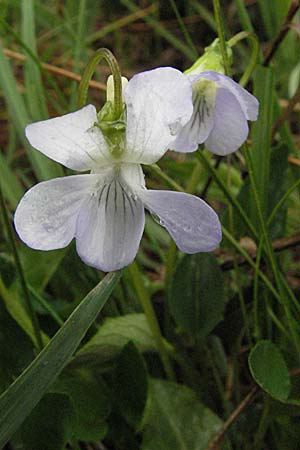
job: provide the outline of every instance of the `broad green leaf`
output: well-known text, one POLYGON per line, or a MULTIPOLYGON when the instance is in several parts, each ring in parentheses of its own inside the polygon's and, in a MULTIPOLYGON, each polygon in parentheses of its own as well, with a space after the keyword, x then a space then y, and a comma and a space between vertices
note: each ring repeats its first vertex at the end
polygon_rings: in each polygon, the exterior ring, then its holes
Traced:
POLYGON ((100 365, 111 362, 119 355, 123 347, 131 340, 141 352, 153 352, 157 350, 150 330, 146 318, 144 314, 128 314, 120 317, 107 318, 96 334, 93 337, 77 354, 75 360, 72 361, 72 365, 84 365, 88 363, 92 365, 100 365))
POLYGON ((107 275, 82 301, 70 316, 65 323, 47 345, 30 365, 0 397, 0 448, 6 443, 39 401, 47 390, 51 383, 53 383, 67 364, 86 332, 101 310, 119 279, 121 274, 120 272, 107 274, 107 275))
POLYGON ((190 389, 182 385, 160 380, 153 380, 151 387, 144 420, 144 432, 143 437, 142 450, 206 450, 208 446, 215 436, 222 428, 222 420, 210 410, 200 403, 195 393, 190 389))
POLYGON ((62 393, 67 394, 70 398, 74 407, 75 417, 72 435, 74 440, 87 441, 97 441, 103 439, 107 431, 107 427, 106 420, 111 410, 111 403, 110 394, 107 387, 101 377, 97 376, 91 372, 86 370, 65 372, 54 384, 50 389, 51 392, 62 393))
POLYGON ((145 363, 142 356, 131 340, 122 350, 116 362, 116 366, 114 374, 113 388, 115 401, 121 414, 127 419, 128 423, 136 427, 139 425, 146 404, 148 388, 148 375, 145 363))
POLYGON ((276 399, 281 400, 286 400, 289 395, 291 387, 288 369, 281 353, 277 346, 270 341, 263 340, 258 342, 249 355, 249 365, 251 373, 256 382, 270 395, 276 399))
POLYGON ((177 324, 182 327, 185 331, 202 336, 209 334, 216 325, 222 320, 225 303, 223 281, 223 277, 216 258, 213 254, 205 253, 192 255, 185 255, 178 265, 176 269, 170 291, 169 300, 169 304, 170 310, 177 324))
POLYGON ((25 421, 21 428, 21 437, 23 445, 23 450, 63 450, 71 437, 72 428, 75 417, 73 406, 71 401, 68 396, 63 394, 49 393, 44 396, 25 421))

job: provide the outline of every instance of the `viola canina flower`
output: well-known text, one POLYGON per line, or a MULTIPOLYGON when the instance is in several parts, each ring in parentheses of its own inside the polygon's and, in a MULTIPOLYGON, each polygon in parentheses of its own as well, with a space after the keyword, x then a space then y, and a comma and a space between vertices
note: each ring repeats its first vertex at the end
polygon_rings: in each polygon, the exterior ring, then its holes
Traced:
MULTIPOLYGON (((94 106, 88 105, 77 111, 63 116, 31 124, 26 127, 26 136, 32 146, 50 158, 76 171, 89 171, 89 173, 58 178, 42 182, 31 188, 21 200, 15 214, 15 227, 21 239, 32 248, 42 250, 64 248, 75 238, 77 251, 82 260, 89 265, 107 272, 116 270, 131 263, 136 255, 143 231, 145 218, 144 207, 156 215, 175 241, 179 249, 186 253, 204 252, 214 250, 221 240, 221 231, 218 217, 211 207, 197 197, 179 192, 146 190, 141 164, 153 164, 162 157, 192 114, 192 91, 188 78, 177 70, 170 68, 160 68, 135 75, 128 83, 124 90, 124 112, 120 120, 113 122, 106 121, 111 101, 107 102, 98 115, 94 106)), ((108 99, 112 98, 111 88, 109 83, 108 99)))
POLYGON ((206 149, 217 155, 226 155, 237 150, 247 138, 249 130, 247 120, 256 121, 258 114, 258 103, 257 99, 229 77, 224 75, 224 69, 222 65, 222 58, 220 53, 218 40, 215 40, 211 46, 207 48, 203 56, 197 60, 195 64, 185 72, 193 87, 193 113, 190 120, 183 128, 170 149, 182 152, 192 152, 198 149, 199 144, 204 143, 206 149))

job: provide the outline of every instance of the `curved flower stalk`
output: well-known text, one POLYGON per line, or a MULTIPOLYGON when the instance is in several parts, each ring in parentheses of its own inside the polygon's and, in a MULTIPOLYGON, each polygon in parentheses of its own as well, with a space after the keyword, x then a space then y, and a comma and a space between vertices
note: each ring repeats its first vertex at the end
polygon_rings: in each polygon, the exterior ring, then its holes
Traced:
MULTIPOLYGON (((204 143, 206 149, 217 155, 227 155, 237 150, 247 138, 249 130, 247 121, 257 121, 259 104, 257 99, 250 93, 229 77, 223 74, 222 57, 219 48, 218 38, 205 51, 204 55, 198 59, 194 65, 185 72, 192 85, 193 93, 193 113, 190 119, 178 135, 170 149, 180 152, 194 152, 200 144, 204 143)), ((232 50, 228 48, 229 58, 232 50)))
POLYGON ((42 250, 65 248, 75 237, 77 251, 82 260, 89 265, 107 272, 117 270, 131 263, 136 255, 144 228, 145 215, 144 207, 160 218, 161 223, 169 232, 181 251, 191 253, 215 250, 221 239, 221 229, 218 217, 209 205, 195 196, 178 192, 146 190, 141 164, 153 164, 162 157, 192 114, 192 91, 189 79, 176 69, 160 68, 135 75, 128 83, 124 91, 126 115, 112 127, 106 127, 106 122, 101 120, 101 111, 98 116, 94 106, 88 105, 77 111, 57 118, 31 124, 26 127, 26 135, 31 145, 50 158, 76 171, 89 171, 90 173, 59 178, 39 183, 28 191, 19 204, 15 214, 15 227, 21 239, 32 248, 42 250))

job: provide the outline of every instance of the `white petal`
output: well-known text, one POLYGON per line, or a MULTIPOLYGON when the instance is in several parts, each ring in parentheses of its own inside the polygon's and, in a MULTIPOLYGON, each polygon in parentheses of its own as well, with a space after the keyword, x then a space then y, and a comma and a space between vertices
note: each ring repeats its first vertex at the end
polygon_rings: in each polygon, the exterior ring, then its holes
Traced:
POLYGON ((76 231, 76 246, 78 254, 85 263, 106 272, 115 271, 131 263, 136 256, 144 227, 144 207, 140 200, 135 197, 127 186, 122 185, 122 179, 117 179, 102 186, 97 195, 91 196, 87 202, 83 205, 79 214, 76 231))
POLYGON ((169 147, 173 150, 180 152, 192 152, 197 150, 198 146, 206 140, 212 130, 214 122, 214 113, 216 90, 215 82, 206 81, 208 80, 197 79, 193 84, 193 113, 191 118, 187 124, 182 128, 174 143, 169 147))
POLYGON ((234 95, 230 93, 227 89, 222 88, 218 88, 217 92, 214 116, 214 126, 208 138, 205 143, 205 147, 214 154, 221 155, 225 155, 234 152, 241 146, 248 136, 248 124, 244 114, 241 109, 240 105, 234 95))
POLYGON ((244 113, 247 120, 256 121, 258 116, 259 103, 255 96, 254 96, 229 77, 226 76, 217 72, 208 71, 201 73, 200 77, 209 80, 217 82, 219 86, 228 89, 236 98, 239 103, 241 108, 244 113))
POLYGON ((75 235, 76 222, 79 210, 82 204, 89 196, 99 181, 99 175, 76 175, 54 179, 37 184, 28 191, 21 200, 15 213, 14 221, 16 230, 22 240, 29 246, 35 249, 42 250, 49 250, 62 248, 68 245, 75 235))
POLYGON ((190 82, 187 77, 177 70, 172 68, 166 67, 144 72, 134 76, 129 82, 125 90, 125 98, 127 110, 126 149, 125 161, 138 163, 151 164, 157 161, 167 151, 169 144, 175 140, 176 136, 182 127, 187 123, 191 116, 193 108, 192 105, 192 88, 190 82))
POLYGON ((161 225, 167 228, 167 229, 181 251, 188 253, 206 252, 214 250, 221 241, 221 226, 217 215, 211 207, 202 200, 195 196, 179 192, 146 190, 142 190, 137 193, 143 202, 146 208, 159 217, 161 225))
POLYGON ((62 116, 31 124, 26 127, 26 136, 32 146, 50 158, 74 170, 88 170, 109 159, 109 152, 108 147, 100 129, 94 125, 97 121, 97 114, 94 105, 88 105, 77 111, 62 116))

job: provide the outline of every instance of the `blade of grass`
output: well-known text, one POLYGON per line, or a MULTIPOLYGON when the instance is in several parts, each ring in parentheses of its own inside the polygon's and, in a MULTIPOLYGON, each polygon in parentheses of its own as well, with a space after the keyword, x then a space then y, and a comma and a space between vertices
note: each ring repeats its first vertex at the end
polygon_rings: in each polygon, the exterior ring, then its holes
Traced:
MULTIPOLYGON (((142 19, 147 23, 161 36, 188 58, 192 61, 194 61, 194 52, 188 47, 184 44, 175 36, 168 30, 159 24, 159 23, 149 16, 146 16, 142 19)), ((128 8, 131 13, 136 13, 140 9, 130 0, 121 0, 121 3, 128 8)))
POLYGON ((27 152, 29 160, 38 179, 44 180, 62 175, 62 171, 61 167, 37 151, 32 149, 25 137, 24 130, 26 125, 31 122, 28 112, 26 109, 23 98, 19 92, 18 85, 11 68, 3 53, 1 42, 0 43, 0 83, 9 111, 11 119, 17 131, 20 140, 23 144, 27 152))
POLYGON ((205 7, 202 3, 199 3, 195 1, 193 1, 191 5, 193 8, 202 18, 209 26, 212 30, 216 32, 217 31, 217 27, 216 22, 214 18, 213 14, 211 14, 210 10, 205 7))
POLYGON ((50 385, 58 376, 70 360, 74 352, 90 326, 105 304, 121 275, 121 272, 114 272, 107 275, 82 301, 47 345, 29 366, 0 397, 0 448, 2 448, 12 436, 39 401, 50 385))
MULTIPOLYGON (((79 3, 78 8, 77 25, 76 29, 74 46, 73 59, 73 69, 74 73, 79 72, 81 56, 83 55, 85 47, 85 38, 86 28, 85 24, 86 20, 86 0, 80 0, 79 3)), ((76 108, 77 98, 77 83, 73 82, 71 87, 70 108, 72 110, 76 108)))
POLYGON ((119 30, 123 27, 128 25, 156 11, 158 6, 157 3, 153 3, 148 7, 144 9, 138 10, 134 13, 121 18, 115 21, 104 26, 100 29, 93 33, 89 35, 86 39, 86 44, 89 45, 96 41, 101 39, 107 35, 115 31, 115 30, 119 30))
POLYGON ((191 50, 194 54, 194 59, 198 59, 198 52, 184 23, 174 0, 169 0, 171 6, 176 16, 179 25, 185 38, 187 44, 191 50))
POLYGON ((254 33, 254 29, 253 27, 243 0, 234 0, 238 13, 241 24, 244 29, 249 32, 254 33))
MULTIPOLYGON (((273 112, 274 88, 274 77, 272 69, 259 66, 255 71, 254 82, 254 94, 258 99, 260 103, 259 120, 253 124, 251 136, 252 140, 251 155, 251 159, 253 166, 253 171, 259 194, 260 201, 264 217, 266 217, 268 189, 268 185, 270 165, 271 147, 271 136, 273 112)), ((257 223, 257 215, 255 203, 253 197, 251 200, 252 221, 257 223)))
POLYGON ((15 209, 20 199, 24 193, 24 190, 21 185, 18 179, 7 162, 4 155, 0 150, 0 174, 3 192, 4 197, 7 199, 11 207, 15 209))
MULTIPOLYGON (((28 108, 30 112, 31 119, 34 121, 48 118, 48 114, 44 90, 41 79, 40 72, 38 68, 32 59, 28 58, 24 65, 25 96, 27 101, 28 108)), ((33 0, 22 0, 21 8, 22 14, 22 38, 25 44, 35 56, 37 54, 37 50, 35 32, 35 27, 34 4, 33 0)))

